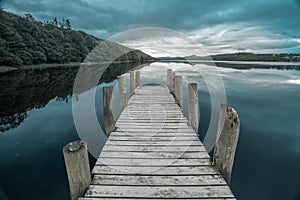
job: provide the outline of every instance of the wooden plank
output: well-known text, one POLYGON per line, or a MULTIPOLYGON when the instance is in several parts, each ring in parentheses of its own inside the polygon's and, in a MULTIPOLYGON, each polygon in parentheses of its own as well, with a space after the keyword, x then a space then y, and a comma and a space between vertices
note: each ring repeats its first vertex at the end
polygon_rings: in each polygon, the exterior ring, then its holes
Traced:
POLYGON ((149 134, 149 132, 143 132, 136 130, 135 132, 117 131, 111 134, 113 137, 116 136, 122 137, 120 136, 127 137, 163 137, 197 137, 197 135, 195 133, 191 132, 184 132, 168 131, 165 129, 163 129, 161 130, 155 134, 149 134))
POLYGON ((182 141, 178 140, 166 141, 121 141, 107 140, 105 145, 110 145, 115 146, 119 145, 120 146, 134 146, 138 145, 147 146, 202 146, 202 142, 201 144, 199 140, 193 141, 195 140, 189 141, 182 141))
POLYGON ((141 138, 141 140, 145 137, 150 137, 154 139, 157 137, 172 138, 177 137, 175 138, 186 137, 197 137, 195 133, 182 133, 178 132, 178 133, 173 132, 167 133, 169 132, 154 134, 151 135, 147 132, 128 132, 113 132, 112 135, 113 135, 112 138, 117 137, 128 137, 141 138))
POLYGON ((176 140, 181 141, 191 141, 193 140, 198 141, 198 138, 195 136, 189 136, 177 137, 175 136, 171 137, 157 136, 159 137, 139 136, 138 137, 132 136, 123 137, 117 136, 110 136, 109 139, 111 141, 172 141, 176 140))
POLYGON ((210 166, 186 166, 182 167, 174 166, 165 166, 161 167, 155 166, 148 167, 150 166, 136 166, 138 167, 132 166, 105 166, 107 165, 100 166, 96 165, 92 171, 92 174, 108 174, 113 175, 128 174, 137 175, 135 174, 150 175, 160 175, 164 176, 169 175, 175 176, 186 175, 192 175, 196 176, 201 175, 219 175, 219 171, 214 168, 210 166))
POLYGON ((163 121, 161 122, 153 122, 149 123, 145 122, 131 121, 133 122, 118 122, 117 124, 120 126, 135 126, 133 125, 142 126, 157 126, 161 127, 162 126, 175 128, 180 127, 188 127, 188 126, 187 122, 183 122, 169 123, 163 121))
POLYGON ((195 186, 220 185, 227 185, 221 175, 214 175, 192 176, 146 176, 142 175, 138 176, 132 175, 95 175, 92 184, 97 185, 113 185, 136 186, 136 185, 143 186, 195 186))
POLYGON ((174 187, 170 186, 166 187, 156 187, 138 186, 140 187, 132 186, 117 186, 92 185, 88 189, 85 196, 96 197, 118 197, 141 198, 145 198, 149 197, 153 198, 158 197, 163 197, 165 196, 169 198, 196 198, 219 197, 234 197, 230 190, 227 186, 198 186, 190 187, 192 186, 180 187, 174 187))
POLYGON ((130 158, 141 159, 139 158, 148 159, 158 158, 171 159, 177 158, 180 159, 184 158, 195 159, 201 159, 205 158, 209 159, 210 157, 208 153, 206 152, 204 148, 203 148, 198 151, 194 152, 147 152, 128 152, 124 151, 116 152, 102 151, 99 157, 99 159, 104 158, 130 158))
POLYGON ((117 128, 122 129, 138 129, 136 128, 145 129, 160 129, 164 128, 169 129, 178 129, 179 132, 182 129, 188 129, 192 128, 186 123, 176 124, 170 124, 166 123, 158 124, 151 123, 153 124, 138 124, 133 123, 131 124, 118 124, 117 128))
MULTIPOLYGON (((214 198, 201 198, 201 200, 236 200, 236 199, 232 197, 224 198, 216 198, 212 197, 214 198)), ((78 199, 79 200, 92 200, 105 199, 109 199, 106 197, 83 197, 78 199)), ((116 198, 118 197, 114 198, 110 197, 109 200, 132 200, 132 198, 116 198)), ((150 197, 148 198, 135 198, 133 199, 146 200, 152 200, 154 199, 150 197)), ((164 200, 169 198, 164 197, 166 198, 155 198, 155 200, 164 200)), ((193 200, 198 199, 200 198, 195 198, 189 199, 191 198, 184 198, 184 200, 193 200)), ((177 198, 173 198, 171 199, 175 199, 177 198)))
POLYGON ((139 145, 135 146, 121 146, 109 145, 105 145, 102 150, 103 151, 118 151, 133 152, 197 152, 204 148, 204 146, 160 146, 156 145, 148 146, 143 146, 139 145))
POLYGON ((129 117, 127 117, 127 119, 124 117, 121 118, 120 117, 116 124, 133 123, 163 123, 161 122, 168 123, 187 123, 188 121, 188 120, 184 118, 170 119, 166 118, 156 119, 147 118, 149 119, 142 119, 138 118, 132 119, 129 117))
MULTIPOLYGON (((158 158, 156 159, 145 159, 141 158, 137 159, 133 157, 131 158, 105 158, 101 157, 103 158, 97 159, 96 165, 120 166, 136 166, 134 167, 141 166, 150 166, 148 167, 155 166, 209 166, 212 164, 211 163, 210 159, 175 159, 177 158, 171 159, 158 158)), ((180 154, 177 155, 180 156, 180 154)))
POLYGON ((178 134, 185 133, 192 133, 190 129, 188 128, 184 129, 184 128, 179 129, 173 128, 140 128, 134 128, 120 127, 116 127, 117 131, 128 132, 132 133, 136 132, 140 133, 145 132, 150 134, 148 135, 153 134, 170 133, 178 134))

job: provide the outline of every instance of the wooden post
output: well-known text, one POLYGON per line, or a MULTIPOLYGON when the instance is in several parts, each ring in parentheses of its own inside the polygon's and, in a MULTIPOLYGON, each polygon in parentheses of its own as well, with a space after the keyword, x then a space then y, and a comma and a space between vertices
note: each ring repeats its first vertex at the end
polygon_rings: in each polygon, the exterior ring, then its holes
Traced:
POLYGON ((175 84, 175 96, 177 100, 177 102, 180 108, 182 108, 183 103, 182 92, 182 76, 176 75, 175 76, 174 80, 175 84))
POLYGON ((127 104, 126 88, 125 85, 125 77, 123 76, 118 76, 117 79, 118 79, 118 83, 120 98, 121 105, 122 111, 123 111, 127 104))
POLYGON ((63 152, 65 163, 68 178, 70 193, 71 200, 76 200, 80 197, 83 196, 91 181, 90 167, 89 164, 87 146, 86 142, 82 141, 75 141, 70 143, 63 147, 63 152))
POLYGON ((233 108, 227 107, 226 108, 226 112, 222 112, 222 109, 220 114, 224 113, 223 114, 223 116, 220 116, 220 120, 224 122, 221 133, 217 139, 216 144, 214 151, 214 153, 213 162, 216 167, 221 173, 228 184, 229 185, 231 180, 231 176, 234 160, 239 134, 240 126, 240 121, 237 113, 233 108))
POLYGON ((134 71, 130 71, 130 95, 131 97, 134 93, 134 71))
POLYGON ((115 128, 115 122, 113 114, 113 86, 109 86, 111 87, 104 87, 103 90, 103 101, 104 119, 104 123, 107 137, 115 128))
POLYGON ((172 81, 172 69, 167 69, 167 79, 166 84, 170 91, 171 91, 172 81))
POLYGON ((136 83, 135 88, 139 87, 140 85, 140 71, 136 71, 135 75, 136 77, 135 76, 136 80, 136 83))
POLYGON ((172 72, 171 83, 170 82, 171 89, 170 89, 172 94, 176 95, 175 94, 175 72, 172 72))
POLYGON ((188 84, 188 116, 189 122, 192 127, 195 131, 197 133, 198 133, 199 115, 198 97, 198 94, 197 83, 192 83, 188 84))

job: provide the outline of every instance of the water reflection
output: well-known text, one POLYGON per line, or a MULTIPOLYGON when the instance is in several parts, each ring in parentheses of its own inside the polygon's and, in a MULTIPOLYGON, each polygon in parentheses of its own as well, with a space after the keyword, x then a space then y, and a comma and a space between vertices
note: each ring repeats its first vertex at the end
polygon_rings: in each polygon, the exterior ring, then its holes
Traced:
MULTIPOLYGON (((12 72, 5 76, 0 75, 0 97, 1 127, 4 127, 3 122, 7 123, 10 130, 0 134, 0 161, 0 189, 0 199, 50 199, 69 199, 68 186, 62 153, 62 147, 69 142, 80 139, 75 128, 72 112, 71 96, 74 81, 78 68, 58 68, 56 69, 38 69, 12 72)), ((292 200, 299 198, 299 184, 300 175, 297 171, 300 165, 300 137, 299 133, 300 109, 300 70, 276 70, 258 69, 242 70, 230 68, 218 68, 224 81, 228 104, 238 111, 241 121, 241 130, 232 177, 232 188, 238 200, 266 199, 279 200, 283 199, 292 200)), ((183 77, 185 89, 188 82, 198 82, 199 102, 201 116, 199 130, 200 138, 204 138, 210 121, 211 109, 210 96, 206 84, 191 65, 180 63, 153 63, 141 69, 141 84, 154 83, 165 84, 167 68, 171 68, 183 77)), ((120 65, 116 73, 108 71, 102 80, 110 83, 102 83, 96 88, 95 106, 99 123, 103 128, 102 97, 101 88, 108 85, 117 86, 116 76, 135 66, 131 65, 120 65)), ((209 66, 201 64, 200 68, 203 72, 212 76, 216 76, 209 66)), ((183 90, 185 116, 187 105, 187 89, 183 90)), ((117 97, 113 108, 117 108, 116 119, 121 109, 117 97)), ((89 87, 85 86, 83 90, 79 90, 78 98, 84 98, 85 92, 89 87)), ((100 141, 95 141, 100 147, 105 142, 105 138, 100 141)), ((125 74, 127 88, 129 85, 129 75, 125 74)), ((96 160, 90 157, 91 168, 96 160)), ((94 134, 90 129, 86 128, 88 134, 94 134)), ((114 93, 119 94, 116 86, 114 93)))
MULTIPOLYGON (((19 126, 28 116, 28 111, 45 107, 49 102, 50 100, 54 99, 59 102, 64 101, 68 102, 69 98, 72 94, 73 84, 80 66, 75 66, 71 67, 65 66, 67 67, 60 67, 40 69, 36 69, 18 70, 3 74, 0 74, 0 131, 3 132, 19 126)), ((122 74, 137 66, 141 66, 141 63, 121 63, 119 64, 113 64, 108 67, 101 78, 97 84, 104 82, 112 82, 117 76, 122 74)), ((98 64, 93 64, 95 65, 89 66, 89 70, 97 72, 97 69, 101 69, 98 64)), ((82 85, 81 90, 76 92, 81 93, 91 88, 89 85, 82 85)), ((91 73, 96 77, 98 73, 91 73)), ((82 83, 86 83, 88 81, 82 81, 82 83)))

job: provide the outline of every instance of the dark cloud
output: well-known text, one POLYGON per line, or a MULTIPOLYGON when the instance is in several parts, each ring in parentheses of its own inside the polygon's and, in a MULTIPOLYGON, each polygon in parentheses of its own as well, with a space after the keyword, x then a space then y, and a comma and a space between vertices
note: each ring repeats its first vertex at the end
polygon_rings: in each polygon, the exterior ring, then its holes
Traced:
MULTIPOLYGON (((231 34, 225 34, 226 38, 221 38, 210 45, 224 45, 225 42, 233 42, 238 45, 238 40, 244 40, 250 38, 258 37, 262 34, 266 34, 266 40, 273 41, 274 45, 267 42, 265 48, 285 49, 287 46, 293 48, 299 48, 300 28, 299 24, 300 14, 300 0, 295 1, 291 0, 228 0, 224 1, 214 0, 114 0, 107 1, 103 0, 31 0, 3 0, 3 7, 18 14, 31 13, 39 20, 50 20, 55 17, 62 18, 70 18, 74 29, 82 29, 103 38, 106 38, 114 34, 128 29, 148 26, 159 27, 163 27, 181 31, 189 35, 198 32, 205 34, 204 30, 208 28, 220 31, 222 26, 223 30, 231 32, 231 34), (275 40, 283 40, 283 42, 275 42, 275 40), (255 33, 251 28, 258 32, 255 33)), ((201 36, 201 42, 209 42, 218 32, 206 31, 206 35, 201 36)), ((244 47, 234 47, 231 44, 232 49, 244 49, 244 47)), ((263 46, 257 45, 263 49, 263 46)))

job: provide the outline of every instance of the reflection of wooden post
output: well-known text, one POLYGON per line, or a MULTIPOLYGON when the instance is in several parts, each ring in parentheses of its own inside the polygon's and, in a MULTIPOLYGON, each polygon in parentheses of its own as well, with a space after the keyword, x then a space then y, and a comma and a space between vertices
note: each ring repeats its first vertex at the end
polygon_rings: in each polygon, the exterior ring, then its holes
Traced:
POLYGON ((183 104, 182 93, 182 76, 175 75, 174 82, 175 80, 175 96, 177 100, 178 104, 180 107, 181 109, 183 104))
POLYGON ((135 88, 139 87, 140 85, 140 71, 136 71, 135 75, 136 77, 135 76, 136 80, 136 83, 135 88))
POLYGON ((80 141, 75 141, 68 144, 63 148, 63 152, 65 163, 68 179, 70 192, 71 200, 76 200, 80 197, 83 196, 91 181, 91 178, 89 162, 88 157, 87 146, 86 142, 80 141))
POLYGON ((170 90, 171 90, 172 82, 172 69, 167 69, 167 79, 166 84, 169 89, 170 90))
POLYGON ((121 107, 123 111, 125 107, 126 107, 127 103, 126 89, 125 84, 125 77, 123 76, 119 76, 117 77, 118 79, 118 84, 120 97, 121 107))
POLYGON ((189 122, 192 127, 195 131, 197 134, 198 132, 199 117, 198 115, 199 111, 198 102, 198 96, 197 83, 190 83, 188 86, 188 116, 189 122))
POLYGON ((104 123, 107 137, 115 128, 115 123, 113 113, 113 86, 109 86, 111 87, 104 87, 103 90, 103 103, 104 109, 103 107, 104 113, 104 123))
POLYGON ((130 95, 131 97, 134 93, 134 71, 130 71, 130 95))
MULTIPOLYGON (((215 146, 213 162, 218 170, 219 170, 228 184, 230 184, 231 176, 234 160, 239 134, 240 127, 240 123, 239 118, 237 113, 233 108, 227 107, 225 112, 221 111, 221 115, 223 112, 223 116, 220 116, 220 121, 224 121, 221 133, 217 139, 216 146, 215 146)), ((218 128, 221 128, 220 124, 218 128)), ((225 105, 221 105, 221 107, 224 106, 225 105)))

